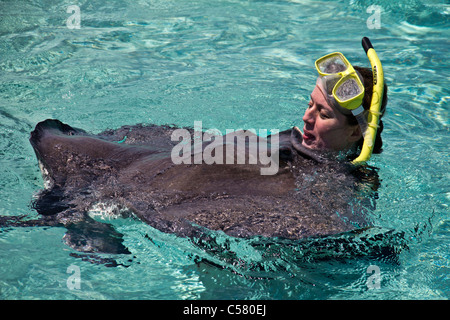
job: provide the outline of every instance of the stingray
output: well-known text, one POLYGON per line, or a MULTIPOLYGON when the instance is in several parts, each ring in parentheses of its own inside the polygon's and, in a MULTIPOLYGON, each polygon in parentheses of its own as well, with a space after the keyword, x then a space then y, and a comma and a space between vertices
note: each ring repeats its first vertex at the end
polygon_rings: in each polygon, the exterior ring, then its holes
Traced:
MULTIPOLYGON (((275 153, 272 147, 274 136, 250 138, 247 131, 244 151, 250 151, 253 143, 270 146, 262 151, 272 157, 278 166, 277 174, 263 175, 261 169, 268 166, 260 161, 251 162, 247 153, 245 163, 209 163, 194 161, 195 150, 205 151, 213 141, 202 141, 200 148, 192 146, 191 162, 175 164, 172 155, 173 149, 181 143, 171 138, 176 126, 140 125, 127 126, 94 134, 67 125, 58 120, 49 119, 37 124, 31 133, 30 142, 36 154, 45 182, 45 189, 41 190, 33 204, 39 215, 38 219, 24 219, 20 217, 2 217, 0 223, 4 226, 61 226, 67 229, 64 241, 80 252, 130 253, 122 243, 122 236, 111 225, 92 218, 89 212, 99 206, 115 207, 117 213, 138 219, 156 229, 182 237, 198 238, 206 232, 218 232, 231 237, 248 239, 252 238, 279 239, 290 241, 298 241, 367 230, 372 224, 366 213, 374 208, 374 195, 379 184, 375 171, 362 167, 357 168, 342 160, 303 147, 301 134, 296 127, 277 134, 275 153)), ((214 143, 236 144, 237 139, 221 139, 214 143)), ((191 128, 186 128, 193 142, 197 133, 191 128)))

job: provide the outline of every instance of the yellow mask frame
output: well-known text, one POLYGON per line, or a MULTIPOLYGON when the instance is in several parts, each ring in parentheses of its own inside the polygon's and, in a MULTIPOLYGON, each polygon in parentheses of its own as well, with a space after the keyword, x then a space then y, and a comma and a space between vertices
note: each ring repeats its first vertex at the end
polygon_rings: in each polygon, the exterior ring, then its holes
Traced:
MULTIPOLYGON (((332 88, 330 100, 334 99, 337 103, 336 107, 341 107, 350 111, 356 109, 361 106, 364 95, 364 86, 352 65, 351 65, 343 54, 339 52, 333 52, 316 60, 315 65, 316 69, 323 81, 323 85, 327 91, 332 88), (347 99, 345 99, 338 94, 340 88, 348 81, 352 81, 357 89, 357 91, 347 99), (346 68, 341 71, 336 71, 328 70, 330 65, 338 66, 340 68, 346 68), (327 82, 333 83, 331 88, 328 88, 327 82)), ((343 110, 339 108, 344 113, 348 113, 343 110)))

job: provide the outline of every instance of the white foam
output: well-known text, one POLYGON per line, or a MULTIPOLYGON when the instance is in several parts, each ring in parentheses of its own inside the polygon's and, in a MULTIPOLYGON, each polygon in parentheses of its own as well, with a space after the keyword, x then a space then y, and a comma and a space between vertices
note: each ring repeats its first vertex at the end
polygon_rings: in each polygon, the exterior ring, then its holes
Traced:
POLYGON ((90 217, 96 220, 112 220, 122 218, 129 214, 129 210, 126 209, 115 203, 106 203, 100 202, 95 204, 89 209, 88 214, 90 217))
POLYGON ((46 189, 51 189, 53 186, 53 181, 50 177, 50 175, 48 171, 45 167, 40 160, 38 160, 38 164, 43 177, 44 187, 46 189))

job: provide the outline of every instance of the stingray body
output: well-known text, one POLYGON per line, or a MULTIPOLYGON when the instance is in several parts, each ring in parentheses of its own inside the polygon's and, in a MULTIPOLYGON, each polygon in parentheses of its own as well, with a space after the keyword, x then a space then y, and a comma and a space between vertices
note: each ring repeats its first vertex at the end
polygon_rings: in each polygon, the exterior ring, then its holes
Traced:
MULTIPOLYGON (((260 237, 296 240, 338 234, 369 226, 362 209, 362 190, 372 190, 374 185, 364 180, 361 174, 355 174, 354 168, 342 162, 328 159, 301 146, 301 134, 295 129, 279 133, 279 147, 276 155, 280 170, 274 175, 261 175, 262 164, 174 164, 171 158, 172 149, 179 142, 170 140, 174 127, 149 125, 125 126, 116 130, 109 130, 96 135, 72 127, 57 120, 45 120, 37 125, 30 138, 46 182, 46 189, 41 192, 34 205, 42 218, 26 222, 31 225, 59 225, 67 228, 66 242, 81 251, 93 252, 128 252, 121 244, 121 237, 110 225, 98 222, 89 217, 88 212, 98 204, 112 205, 161 231, 185 237, 195 237, 204 230, 221 231, 230 236, 242 238, 260 237), (101 234, 102 241, 89 240, 97 234, 101 234)), ((258 137, 258 142, 271 143, 271 136, 266 139, 258 137)), ((209 143, 203 142, 203 150, 209 143)))

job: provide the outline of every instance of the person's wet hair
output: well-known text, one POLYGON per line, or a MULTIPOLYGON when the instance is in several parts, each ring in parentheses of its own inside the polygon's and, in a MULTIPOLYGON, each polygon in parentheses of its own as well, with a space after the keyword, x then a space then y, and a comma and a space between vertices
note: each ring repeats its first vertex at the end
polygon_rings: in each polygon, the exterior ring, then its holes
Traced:
MULTIPOLYGON (((365 94, 363 100, 363 108, 368 111, 370 108, 373 91, 373 74, 371 68, 365 68, 357 66, 353 66, 356 71, 361 75, 363 79, 363 83, 365 90, 365 94)), ((388 88, 386 84, 384 84, 384 90, 381 108, 381 115, 378 128, 373 151, 374 154, 378 154, 382 152, 382 146, 383 144, 381 136, 384 126, 382 119, 386 109, 387 101, 387 96, 388 88)), ((352 115, 348 116, 347 117, 349 125, 358 125, 357 119, 352 115)), ((358 142, 358 148, 362 148, 364 140, 362 137, 358 142)))

